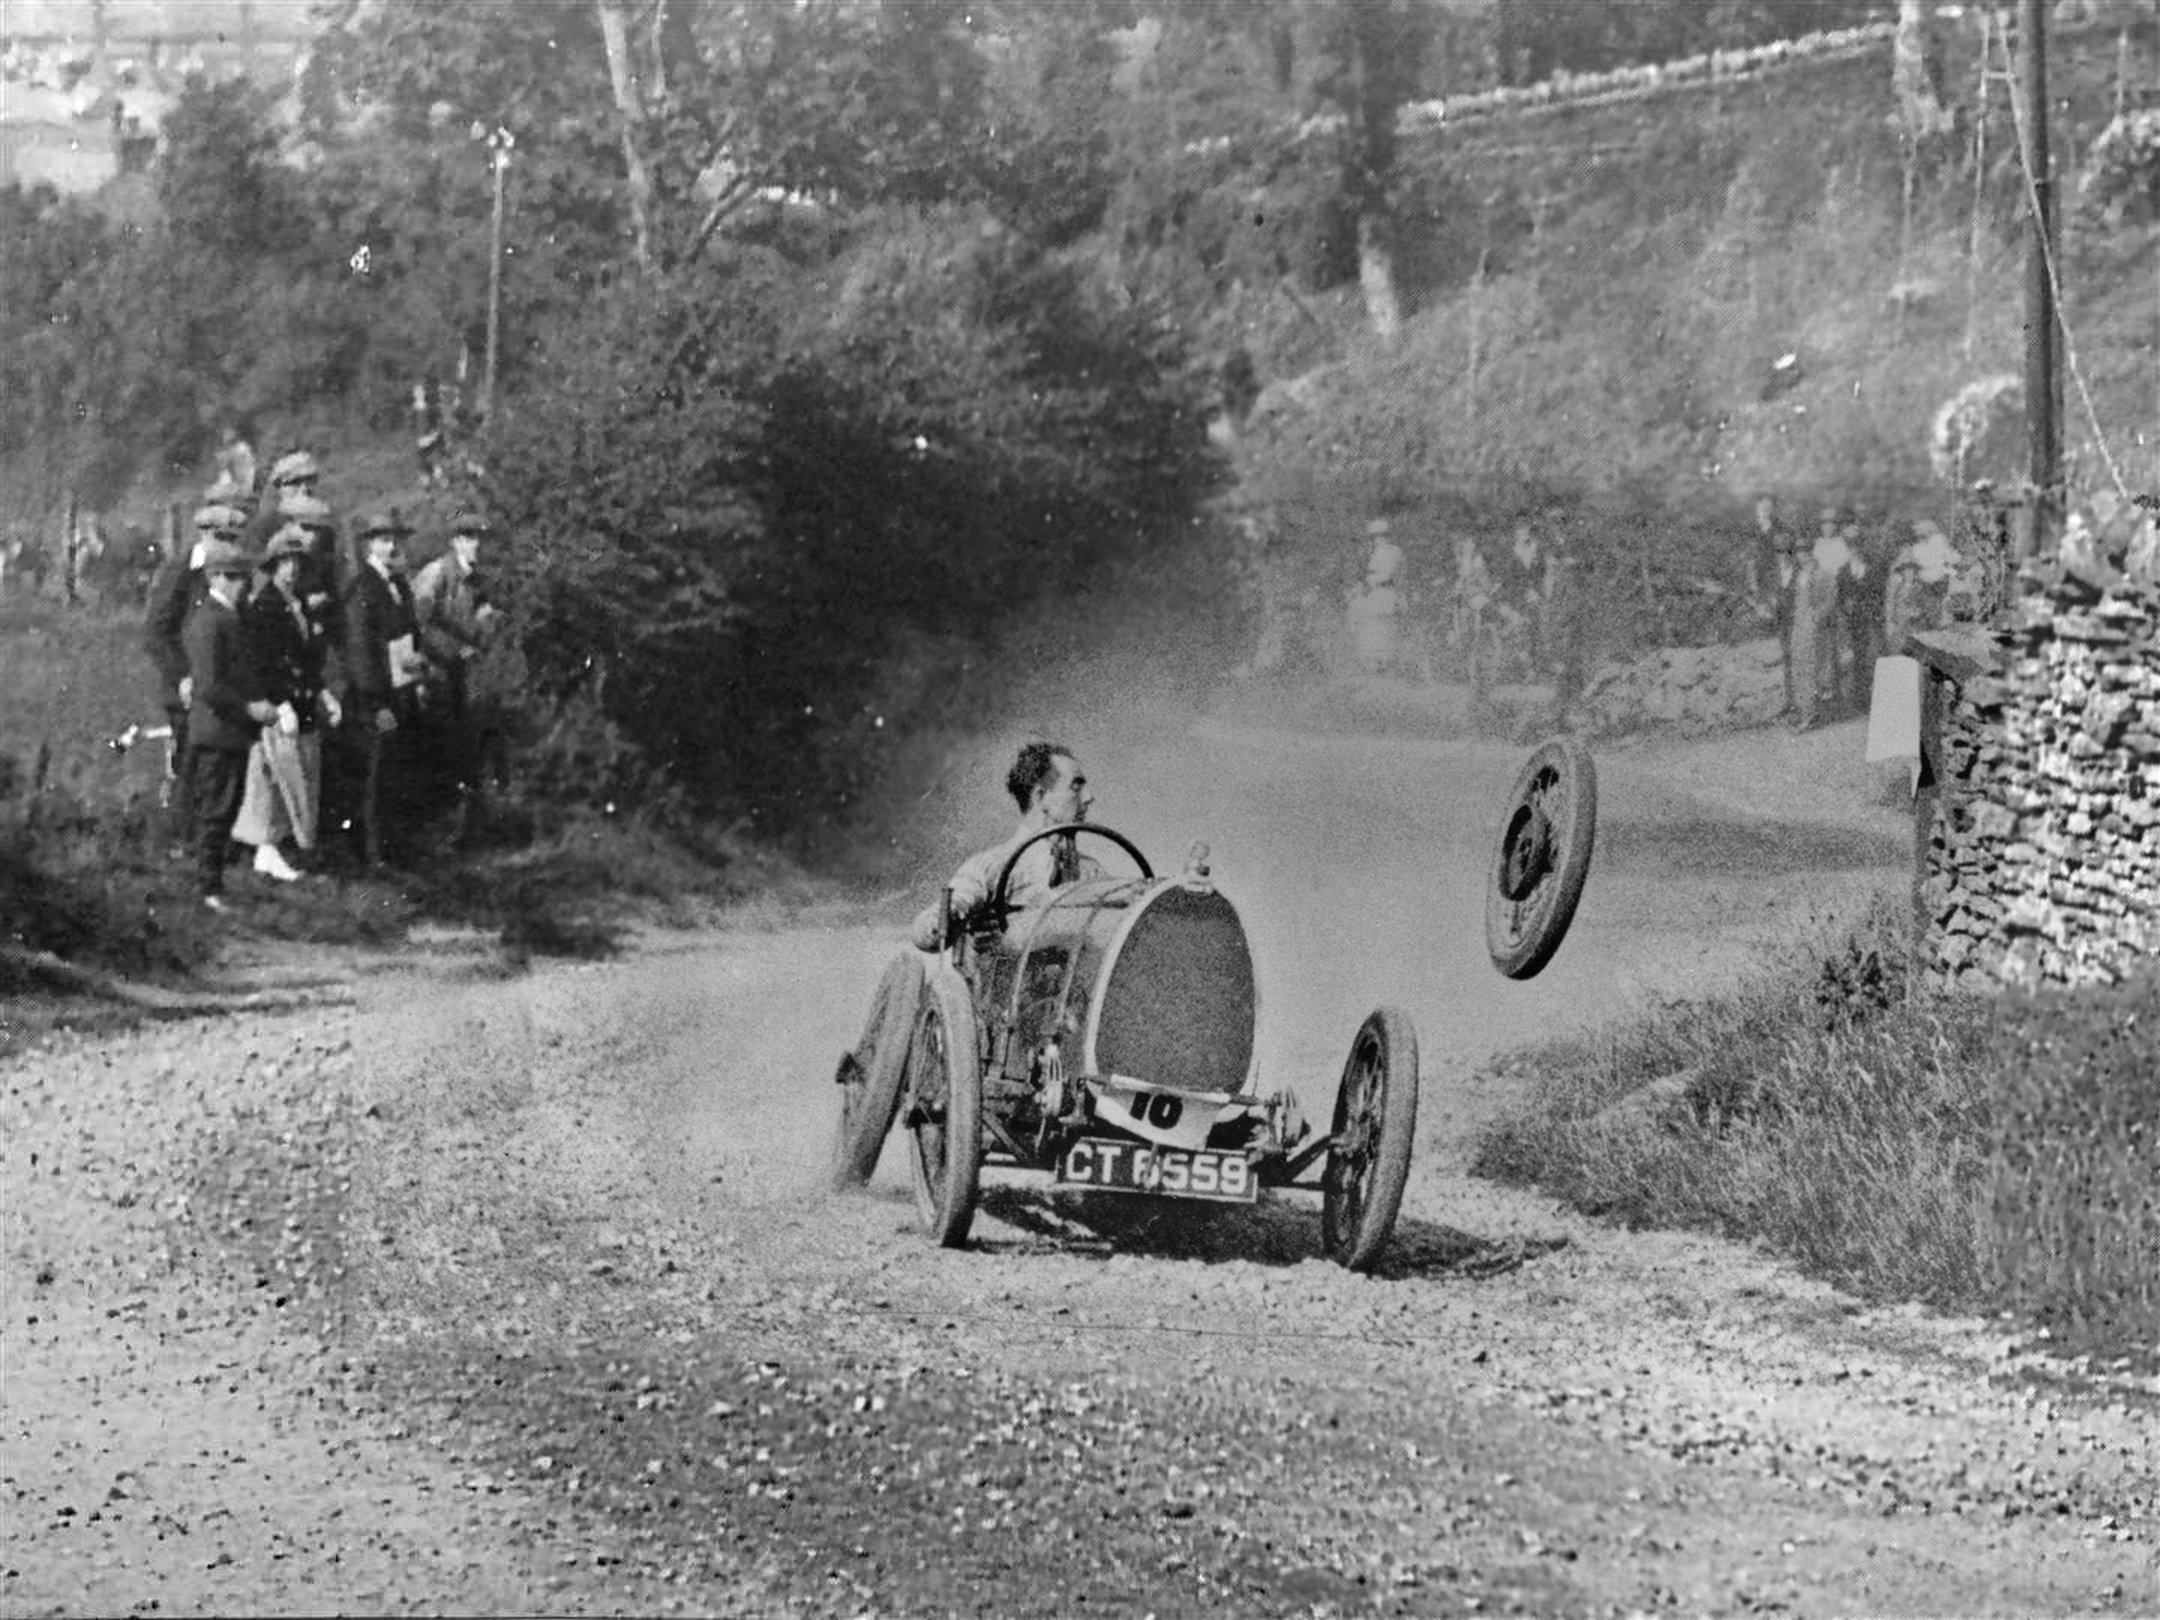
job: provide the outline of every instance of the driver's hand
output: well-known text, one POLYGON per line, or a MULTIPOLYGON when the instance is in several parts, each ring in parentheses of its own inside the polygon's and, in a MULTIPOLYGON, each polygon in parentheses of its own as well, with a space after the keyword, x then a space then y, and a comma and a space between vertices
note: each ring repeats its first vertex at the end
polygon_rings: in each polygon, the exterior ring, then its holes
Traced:
POLYGON ((971 871, 963 871, 955 874, 950 886, 954 916, 965 918, 980 910, 989 899, 988 885, 971 871))
POLYGON ((943 942, 940 932, 941 905, 934 903, 916 916, 911 928, 911 941, 918 950, 934 953, 942 948, 943 942))

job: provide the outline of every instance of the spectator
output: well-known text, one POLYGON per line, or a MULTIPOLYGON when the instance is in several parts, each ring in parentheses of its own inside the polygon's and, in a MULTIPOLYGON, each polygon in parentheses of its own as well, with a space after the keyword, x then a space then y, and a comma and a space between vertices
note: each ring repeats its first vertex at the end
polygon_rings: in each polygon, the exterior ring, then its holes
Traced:
POLYGON ((1912 526, 1912 540, 1890 560, 1884 594, 1883 641, 1890 655, 1904 654, 1904 639, 1909 632, 1939 628, 1943 621, 1947 589, 1957 557, 1941 529, 1929 520, 1920 520, 1912 526))
POLYGON ((463 817, 480 785, 480 770, 471 723, 469 692, 471 667, 488 642, 495 615, 476 574, 480 546, 492 533, 487 517, 468 506, 454 516, 447 551, 421 569, 413 584, 413 599, 420 649, 434 675, 427 686, 423 714, 441 780, 455 792, 463 817))
POLYGON ((240 608, 251 570, 244 551, 228 540, 214 537, 203 545, 204 596, 188 617, 183 634, 191 693, 185 770, 190 811, 189 842, 204 905, 223 911, 224 871, 243 794, 248 755, 260 726, 277 720, 276 708, 261 697, 240 618, 240 608))
POLYGON ((259 504, 243 541, 260 551, 291 514, 291 502, 301 498, 319 498, 321 470, 317 460, 309 451, 297 450, 281 456, 272 464, 259 504))
POLYGON ((1762 495, 1757 498, 1754 507, 1755 539, 1744 547, 1743 560, 1744 588, 1751 605, 1759 609, 1766 594, 1765 581, 1775 576, 1777 561, 1777 543, 1776 502, 1774 496, 1762 495))
POLYGON ((336 531, 329 506, 315 495, 303 491, 286 495, 281 502, 283 517, 279 528, 298 523, 306 537, 307 549, 303 556, 296 588, 309 616, 333 646, 340 642, 342 629, 339 607, 345 581, 341 576, 336 531))
POLYGON ((444 463, 445 439, 441 388, 430 374, 414 384, 410 406, 411 419, 419 470, 419 481, 423 486, 439 487, 448 480, 444 463))
POLYGON ((335 727, 341 715, 336 698, 324 688, 325 636, 302 602, 300 581, 310 544, 306 529, 292 521, 273 538, 261 565, 266 578, 241 612, 250 654, 262 697, 277 708, 276 724, 265 727, 250 755, 244 797, 233 835, 238 842, 256 846, 255 871, 278 881, 293 881, 301 875, 280 846, 289 841, 304 853, 316 848, 322 770, 319 722, 335 727))
POLYGON ((1545 594, 1548 582, 1547 549, 1531 519, 1519 518, 1514 524, 1507 575, 1507 593, 1514 611, 1521 615, 1530 668, 1546 668, 1545 623, 1545 594))
POLYGON ((1865 706, 1876 660, 1882 656, 1889 560, 1902 548, 1893 521, 1887 514, 1844 527, 1843 534, 1853 552, 1855 562, 1841 588, 1841 610, 1856 698, 1865 706))
POLYGON ((1834 505, 1821 510, 1817 539, 1800 558, 1795 583, 1793 662, 1797 714, 1801 729, 1811 729, 1823 719, 1826 700, 1834 713, 1845 712, 1851 676, 1840 662, 1841 643, 1851 645, 1841 632, 1846 629, 1845 605, 1850 584, 1865 572, 1865 565, 1846 539, 1846 513, 1834 505))
POLYGON ((1496 591, 1493 575, 1474 538, 1466 535, 1457 539, 1455 550, 1456 577, 1453 591, 1449 641, 1463 661, 1465 674, 1473 690, 1481 693, 1494 677, 1484 645, 1488 622, 1495 617, 1496 591))
POLYGON ((1783 664, 1786 714, 1798 716, 1799 706, 1794 644, 1798 601, 1801 546, 1788 527, 1781 523, 1775 498, 1765 495, 1756 502, 1757 531, 1774 556, 1776 588, 1776 626, 1783 664))
POLYGON ((1353 586, 1348 606, 1352 648, 1359 669, 1370 676, 1395 669, 1400 657, 1404 594, 1399 581, 1403 560, 1402 548, 1393 540, 1388 519, 1376 518, 1367 525, 1369 549, 1362 586, 1353 586))
POLYGON ((412 591, 402 572, 400 553, 403 540, 413 532, 395 509, 363 515, 355 527, 361 562, 342 602, 348 725, 356 728, 364 763, 357 808, 365 861, 370 870, 379 868, 396 842, 387 823, 404 812, 418 691, 424 664, 417 645, 417 628, 412 591))
POLYGON ((1798 730, 1811 730, 1820 722, 1822 693, 1821 650, 1830 633, 1829 623, 1834 616, 1834 580, 1828 589, 1833 593, 1828 603, 1822 601, 1821 575, 1813 548, 1794 541, 1786 549, 1786 565, 1781 571, 1787 581, 1788 615, 1787 666, 1790 691, 1790 714, 1798 730))
POLYGON ((202 562, 211 541, 234 544, 245 520, 237 507, 215 502, 200 507, 193 518, 194 538, 189 549, 168 558, 152 581, 141 645, 154 670, 153 698, 165 714, 170 731, 164 800, 171 819, 176 848, 187 838, 191 824, 186 763, 189 734, 190 668, 184 636, 186 624, 208 589, 202 562))
POLYGON ((230 501, 237 499, 254 500, 257 492, 258 466, 255 452, 251 442, 252 434, 245 422, 227 421, 220 429, 215 479, 209 493, 212 498, 230 501))

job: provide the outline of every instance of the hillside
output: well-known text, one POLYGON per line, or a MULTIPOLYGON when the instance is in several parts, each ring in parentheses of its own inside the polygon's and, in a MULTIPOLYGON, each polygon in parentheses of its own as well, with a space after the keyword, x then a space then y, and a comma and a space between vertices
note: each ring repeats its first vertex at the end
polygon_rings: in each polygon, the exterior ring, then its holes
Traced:
MULTIPOLYGON (((2023 183, 2005 82, 1981 83, 1979 33, 1968 25, 1939 39, 1954 129, 1916 152, 1908 218, 1887 43, 1792 61, 1737 81, 1559 101, 1417 129, 1405 143, 1405 213, 1421 304, 1392 353, 1365 338, 1354 285, 1322 301, 1249 294, 1229 314, 1267 386, 1239 445, 1247 483, 1314 521, 1350 522, 1338 507, 1409 509, 1493 522, 1548 500, 1647 507, 1691 522, 1714 510, 1735 516, 1760 493, 1843 500, 1890 515, 1947 515, 1954 489, 1930 463, 1929 423, 1960 387, 2022 368, 2023 183)), ((2058 195, 2062 198, 2065 308, 2077 373, 2066 386, 2065 441, 2073 489, 2107 482, 2101 438, 2131 489, 2159 486, 2160 334, 2151 219, 2106 220, 2079 202, 2078 180, 2101 127, 2160 83, 2160 28, 2149 15, 2137 30, 2063 28, 2052 53, 2058 195)), ((2022 429, 2011 420, 1963 471, 2012 483, 2023 471, 2022 429)))

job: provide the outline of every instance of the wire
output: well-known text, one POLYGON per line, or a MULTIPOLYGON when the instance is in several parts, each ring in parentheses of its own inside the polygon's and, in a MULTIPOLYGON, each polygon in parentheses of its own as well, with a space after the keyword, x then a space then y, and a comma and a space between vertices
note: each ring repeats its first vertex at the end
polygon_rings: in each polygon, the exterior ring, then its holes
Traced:
MULTIPOLYGON (((2078 361, 2076 347, 2064 306, 2051 234, 2045 227, 2035 176, 2031 172, 2023 114, 2020 109, 2018 66, 2009 30, 2005 29, 2002 38, 2004 55, 2011 74, 2008 92, 2020 170, 2025 181, 2031 217, 2038 225, 2044 265, 2053 304, 2053 317, 2062 336, 2064 360, 2073 378, 2103 462, 2119 496, 2128 499, 2130 491, 2112 453, 2078 361)), ((2040 117, 2046 117, 2046 108, 2041 108, 2040 117)))
MULTIPOLYGON (((1989 85, 1991 80, 1994 20, 1991 12, 1983 12, 1977 115, 1974 122, 1974 190, 1968 237, 1967 295, 1963 355, 1968 364, 1972 359, 1976 338, 1974 315, 1979 299, 1979 262, 1985 192, 1989 85)), ((1959 457, 1959 481, 1962 486, 1962 451, 1959 457)))

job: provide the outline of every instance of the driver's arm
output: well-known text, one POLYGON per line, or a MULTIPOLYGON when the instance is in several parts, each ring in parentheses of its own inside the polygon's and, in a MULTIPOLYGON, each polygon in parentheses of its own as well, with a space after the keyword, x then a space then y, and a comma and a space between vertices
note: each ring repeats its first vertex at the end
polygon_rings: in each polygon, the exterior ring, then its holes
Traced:
MULTIPOLYGON (((950 881, 953 916, 966 919, 989 899, 989 886, 1007 850, 1001 847, 971 857, 961 865, 950 881)), ((936 951, 944 945, 939 930, 943 903, 939 901, 933 903, 918 914, 911 931, 912 942, 921 950, 936 951)))

